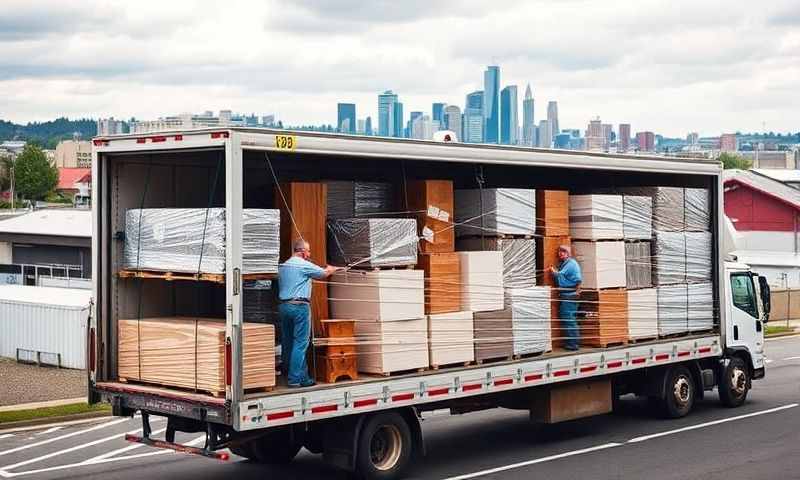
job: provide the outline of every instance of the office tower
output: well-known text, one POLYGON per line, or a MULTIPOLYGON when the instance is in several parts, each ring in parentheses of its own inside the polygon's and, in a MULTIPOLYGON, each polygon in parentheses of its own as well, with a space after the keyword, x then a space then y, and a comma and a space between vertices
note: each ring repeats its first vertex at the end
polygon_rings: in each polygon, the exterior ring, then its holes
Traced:
POLYGON ((536 141, 535 134, 536 127, 534 113, 534 99, 530 85, 528 83, 523 102, 523 114, 522 137, 522 144, 529 146, 534 146, 536 141))
POLYGON ((593 151, 604 151, 606 142, 605 138, 603 134, 603 129, 601 120, 597 117, 589 122, 585 136, 586 150, 593 151))
POLYGON ((261 123, 262 121, 262 126, 266 127, 270 127, 274 126, 275 122, 275 118, 274 115, 265 115, 267 116, 262 116, 261 123))
POLYGON ((444 103, 432 103, 432 114, 431 121, 438 121, 440 126, 443 126, 445 123, 445 117, 444 119, 446 105, 448 105, 444 103))
POLYGON ((537 146, 544 148, 551 148, 552 144, 553 137, 552 128, 548 120, 542 120, 539 122, 538 133, 538 137, 537 146))
POLYGON ((613 126, 610 124, 601 124, 602 135, 604 140, 603 147, 603 151, 609 151, 612 140, 613 134, 613 126))
POLYGON ((365 119, 357 119, 357 121, 356 134, 360 135, 364 135, 365 131, 365 119))
POLYGON ((655 137, 654 133, 649 131, 644 132, 638 132, 636 136, 637 138, 637 142, 639 147, 639 151, 646 152, 655 152, 655 137))
POLYGON ((734 152, 738 150, 738 143, 737 139, 736 134, 721 134, 720 137, 720 150, 724 152, 734 152))
POLYGON ((403 138, 404 136, 403 131, 404 119, 403 106, 403 102, 397 102, 393 104, 394 134, 391 136, 403 138))
POLYGON ((687 143, 690 145, 697 145, 699 142, 699 133, 697 132, 690 132, 687 136, 687 143))
POLYGON ((378 135, 387 137, 390 136, 396 136, 395 106, 398 102, 398 96, 389 89, 382 94, 378 94, 378 117, 379 115, 378 135))
POLYGON ((226 126, 231 124, 232 118, 232 111, 230 110, 220 110, 219 115, 219 124, 222 126, 226 126))
POLYGON ((517 86, 513 85, 504 88, 501 92, 501 102, 500 106, 501 116, 501 143, 508 145, 516 145, 518 141, 519 122, 518 117, 517 86))
POLYGON ((483 114, 485 124, 483 138, 484 143, 498 143, 500 130, 500 87, 500 72, 498 66, 489 66, 484 73, 484 91, 483 114))
POLYGON ((467 95, 464 113, 463 126, 463 141, 467 143, 482 143, 484 140, 484 129, 485 125, 484 110, 484 91, 476 91, 467 95))
POLYGON ((422 139, 422 136, 415 136, 413 132, 415 121, 423 116, 423 112, 419 111, 412 111, 408 120, 406 128, 407 132, 407 138, 415 138, 422 139))
POLYGON ((460 108, 455 105, 450 105, 445 108, 444 119, 445 117, 445 129, 454 131, 459 141, 464 141, 462 129, 462 116, 460 108))
POLYGON ((348 133, 353 134, 356 130, 356 105, 352 103, 338 103, 337 106, 338 117, 337 124, 337 130, 342 133, 348 133))
POLYGON ((554 144, 554 148, 563 149, 570 149, 570 143, 572 136, 568 133, 560 133, 555 136, 554 144))
POLYGON ((617 151, 621 153, 629 152, 630 146, 630 124, 619 124, 618 138, 617 143, 617 151))
POLYGON ((557 134, 560 133, 558 115, 558 107, 556 101, 549 101, 548 104, 547 114, 547 118, 553 137, 557 134))
POLYGON ((364 134, 369 136, 373 135, 372 121, 371 116, 367 116, 365 120, 364 134))

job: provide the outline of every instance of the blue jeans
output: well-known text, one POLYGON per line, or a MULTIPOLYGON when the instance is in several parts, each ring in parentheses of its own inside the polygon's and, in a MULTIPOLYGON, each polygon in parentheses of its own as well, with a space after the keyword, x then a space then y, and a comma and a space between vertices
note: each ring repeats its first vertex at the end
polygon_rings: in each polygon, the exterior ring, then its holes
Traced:
POLYGON ((310 339, 310 305, 303 304, 280 303, 279 308, 279 314, 282 330, 282 337, 281 341, 282 349, 281 356, 284 370, 288 371, 287 380, 289 384, 300 384, 310 379, 308 373, 306 355, 310 339))
POLYGON ((565 348, 570 349, 578 349, 580 334, 577 319, 578 301, 578 296, 574 294, 563 294, 560 296, 559 311, 559 316, 564 334, 565 338, 565 348))

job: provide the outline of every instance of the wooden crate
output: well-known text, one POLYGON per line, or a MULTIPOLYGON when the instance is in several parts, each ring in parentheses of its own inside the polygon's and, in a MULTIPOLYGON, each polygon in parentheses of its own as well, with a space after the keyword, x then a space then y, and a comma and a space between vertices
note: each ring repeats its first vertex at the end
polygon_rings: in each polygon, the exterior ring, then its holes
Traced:
POLYGON ((315 355, 316 381, 331 383, 341 380, 357 380, 357 362, 355 324, 354 320, 325 319, 321 321, 323 337, 315 337, 315 355))
POLYGON ((357 367, 357 356, 354 354, 350 355, 342 354, 343 355, 336 354, 332 355, 317 355, 315 359, 315 378, 317 382, 328 383, 334 383, 338 381, 351 380, 355 380, 358 378, 357 367))
POLYGON ((550 267, 558 267, 559 263, 557 251, 560 245, 571 245, 571 240, 569 236, 560 236, 558 237, 544 237, 537 239, 536 246, 536 257, 537 285, 542 285, 556 287, 554 279, 550 272, 550 267))
POLYGON ((613 289, 611 290, 582 290, 580 295, 579 314, 578 320, 581 338, 581 345, 592 347, 605 347, 609 345, 627 343, 629 337, 627 301, 627 291, 623 289, 613 289))
POLYGON ((424 271, 425 281, 425 315, 454 312, 459 311, 461 306, 461 285, 459 256, 455 253, 435 253, 431 254, 421 254, 418 258, 417 268, 424 271))
MULTIPOLYGON (((326 223, 327 201, 327 185, 320 182, 289 182, 280 184, 280 191, 275 189, 275 205, 280 209, 281 223, 280 221, 281 240, 280 259, 282 263, 292 255, 292 243, 301 236, 311 244, 311 262, 324 267, 327 263, 327 238, 326 223)), ((326 283, 314 281, 311 298, 311 314, 315 335, 321 333, 320 319, 329 318, 328 291, 326 283)))
POLYGON ((420 243, 420 253, 446 253, 454 251, 455 230, 453 225, 454 205, 453 183, 449 180, 414 180, 408 182, 405 191, 400 189, 401 200, 398 205, 404 205, 406 211, 414 212, 418 222, 418 233, 421 238, 420 243))
POLYGON ((565 236, 569 236, 569 192, 565 190, 542 190, 540 189, 536 191, 536 203, 537 233, 546 237, 565 236))

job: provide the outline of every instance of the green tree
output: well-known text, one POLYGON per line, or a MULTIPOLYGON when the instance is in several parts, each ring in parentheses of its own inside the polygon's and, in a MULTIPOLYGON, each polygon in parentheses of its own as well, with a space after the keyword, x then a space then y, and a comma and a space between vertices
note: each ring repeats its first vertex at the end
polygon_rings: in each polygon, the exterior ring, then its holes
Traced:
POLYGON ((57 184, 59 175, 58 170, 49 163, 42 149, 37 146, 28 143, 14 162, 14 172, 15 194, 23 198, 30 200, 41 200, 49 193, 53 191, 57 184))
POLYGON ((719 155, 718 160, 723 163, 723 169, 739 169, 746 170, 752 167, 752 162, 744 158, 744 157, 727 152, 723 152, 719 155))

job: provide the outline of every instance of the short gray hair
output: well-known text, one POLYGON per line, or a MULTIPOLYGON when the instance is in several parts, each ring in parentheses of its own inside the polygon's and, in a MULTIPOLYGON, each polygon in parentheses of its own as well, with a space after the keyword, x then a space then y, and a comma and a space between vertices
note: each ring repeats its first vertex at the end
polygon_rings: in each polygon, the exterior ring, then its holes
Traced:
POLYGON ((299 239, 294 240, 292 244, 293 251, 296 252, 302 251, 310 247, 310 244, 302 238, 297 238, 299 239))

